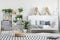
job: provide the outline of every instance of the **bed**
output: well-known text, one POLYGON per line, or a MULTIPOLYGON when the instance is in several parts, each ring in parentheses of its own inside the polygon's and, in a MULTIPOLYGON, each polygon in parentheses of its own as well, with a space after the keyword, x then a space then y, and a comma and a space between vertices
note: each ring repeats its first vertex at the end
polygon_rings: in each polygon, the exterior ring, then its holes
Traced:
POLYGON ((2 35, 0 38, 0 40, 47 40, 47 37, 43 36, 31 36, 19 37, 14 37, 6 35, 2 35))
POLYGON ((56 34, 44 33, 25 33, 26 36, 22 37, 16 37, 11 35, 13 34, 7 33, 3 34, 0 35, 0 40, 52 40, 54 39, 49 39, 50 37, 54 37, 55 39, 53 40, 59 40, 59 37, 60 35, 56 34))

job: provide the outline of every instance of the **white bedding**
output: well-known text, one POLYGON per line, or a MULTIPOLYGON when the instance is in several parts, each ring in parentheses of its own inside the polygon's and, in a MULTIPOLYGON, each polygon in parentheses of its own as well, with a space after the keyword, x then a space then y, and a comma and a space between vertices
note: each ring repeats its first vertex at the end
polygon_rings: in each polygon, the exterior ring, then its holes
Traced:
MULTIPOLYGON (((26 33, 26 35, 36 35, 47 36, 51 36, 58 37, 59 36, 60 38, 60 34, 58 33, 26 33)), ((1 34, 5 34, 14 35, 14 34, 20 32, 18 31, 5 31, 1 32, 1 34)))
MULTIPOLYGON (((49 37, 60 37, 60 35, 58 34, 46 33, 28 33, 24 34, 27 36, 23 37, 14 37, 14 33, 10 31, 11 32, 2 32, 2 34, 0 36, 0 40, 50 40, 46 38, 49 37)), ((57 38, 57 40, 58 40, 58 39, 57 38)))
POLYGON ((47 37, 38 35, 34 36, 33 35, 29 36, 21 37, 15 37, 7 35, 2 35, 0 38, 0 40, 47 40, 47 37))

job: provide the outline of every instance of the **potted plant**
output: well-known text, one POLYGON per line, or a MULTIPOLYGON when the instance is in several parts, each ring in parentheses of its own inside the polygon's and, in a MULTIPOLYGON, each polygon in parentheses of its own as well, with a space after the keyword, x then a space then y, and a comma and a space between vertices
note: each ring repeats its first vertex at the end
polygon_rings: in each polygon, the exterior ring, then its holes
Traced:
POLYGON ((2 9, 2 11, 9 14, 12 13, 13 9, 9 8, 11 9, 2 9))
POLYGON ((30 22, 28 21, 23 21, 24 29, 22 30, 26 33, 28 30, 29 25, 30 27, 30 22))
POLYGON ((16 25, 17 20, 16 19, 12 21, 16 24, 14 25, 16 25))
POLYGON ((9 8, 10 9, 2 9, 2 12, 6 13, 4 15, 8 16, 9 18, 9 16, 12 17, 11 12, 12 14, 13 9, 9 8))
POLYGON ((27 28, 28 30, 28 26, 29 22, 27 21, 25 21, 25 26, 24 24, 26 30, 27 28))
MULTIPOLYGON (((22 15, 20 14, 18 16, 17 14, 15 18, 18 19, 16 18, 21 18, 22 20, 22 15)), ((18 8, 19 13, 20 13, 23 11, 23 8, 18 8)))
POLYGON ((10 9, 2 9, 2 13, 3 12, 5 13, 3 14, 5 18, 4 20, 12 20, 12 15, 11 14, 13 10, 14 9, 8 8, 10 9))
POLYGON ((22 15, 18 15, 14 18, 18 20, 21 19, 22 19, 22 15))
POLYGON ((21 13, 23 10, 23 8, 18 8, 19 13, 21 13))
POLYGON ((6 9, 2 9, 2 12, 6 13, 8 11, 6 9))

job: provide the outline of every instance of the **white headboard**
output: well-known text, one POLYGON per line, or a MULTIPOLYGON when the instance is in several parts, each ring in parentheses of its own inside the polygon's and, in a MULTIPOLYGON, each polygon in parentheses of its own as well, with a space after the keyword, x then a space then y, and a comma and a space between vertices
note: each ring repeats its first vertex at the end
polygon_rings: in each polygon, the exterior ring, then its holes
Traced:
MULTIPOLYGON (((33 16, 28 16, 28 19, 31 23, 31 25, 40 25, 41 20, 42 21, 50 22, 51 26, 52 25, 54 24, 54 27, 51 27, 50 25, 50 29, 58 30, 58 16, 48 16, 44 15, 40 16, 31 15, 33 16), (53 24, 51 24, 51 23, 52 23, 53 24)), ((43 25, 45 26, 43 27, 48 29, 49 28, 45 27, 47 25, 43 25)), ((44 23, 45 22, 43 22, 43 23, 44 23)))

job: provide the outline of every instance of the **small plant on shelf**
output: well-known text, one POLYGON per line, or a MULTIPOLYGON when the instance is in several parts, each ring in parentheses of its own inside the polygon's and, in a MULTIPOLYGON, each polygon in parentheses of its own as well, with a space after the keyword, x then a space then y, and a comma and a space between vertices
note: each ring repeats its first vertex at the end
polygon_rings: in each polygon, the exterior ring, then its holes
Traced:
POLYGON ((18 16, 17 14, 15 18, 17 19, 18 17, 20 19, 21 18, 22 20, 22 15, 19 13, 23 12, 23 8, 18 8, 19 14, 18 16))
POLYGON ((22 20, 22 15, 18 15, 14 18, 18 19, 16 18, 21 18, 22 20))
POLYGON ((2 12, 7 13, 7 10, 6 9, 2 9, 2 12))
POLYGON ((17 18, 21 19, 20 18, 22 19, 22 15, 18 15, 14 18, 16 19, 12 21, 15 23, 19 20, 17 18))
POLYGON ((13 9, 9 8, 10 9, 2 9, 2 12, 8 13, 8 14, 12 13, 13 9))
POLYGON ((23 8, 18 8, 19 13, 23 12, 23 8))
POLYGON ((15 26, 18 20, 16 18, 14 21, 13 19, 14 24, 15 26))

